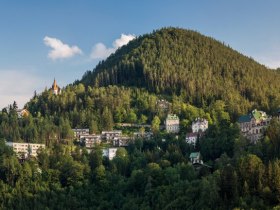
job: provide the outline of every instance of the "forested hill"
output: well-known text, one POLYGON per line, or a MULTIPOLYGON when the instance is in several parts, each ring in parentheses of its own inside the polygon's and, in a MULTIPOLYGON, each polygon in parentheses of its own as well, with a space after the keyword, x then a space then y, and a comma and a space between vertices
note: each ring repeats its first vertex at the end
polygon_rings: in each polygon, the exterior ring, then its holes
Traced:
POLYGON ((80 81, 86 85, 95 86, 119 85, 144 87, 152 92, 164 94, 172 94, 181 95, 184 101, 199 106, 209 105, 215 100, 220 99, 226 102, 230 110, 237 114, 246 112, 253 107, 257 107, 267 110, 272 110, 280 104, 280 75, 276 71, 267 69, 265 66, 258 63, 252 59, 241 54, 220 42, 212 38, 202 35, 198 32, 176 28, 165 28, 153 32, 153 33, 141 36, 132 41, 127 45, 119 49, 106 60, 99 63, 94 70, 86 73, 80 81))

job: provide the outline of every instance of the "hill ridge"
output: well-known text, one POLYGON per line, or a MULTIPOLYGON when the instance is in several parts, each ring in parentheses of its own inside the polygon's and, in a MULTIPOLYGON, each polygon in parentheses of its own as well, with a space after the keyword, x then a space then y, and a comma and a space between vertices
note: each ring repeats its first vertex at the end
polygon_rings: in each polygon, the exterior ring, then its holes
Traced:
POLYGON ((227 101, 227 105, 235 109, 235 113, 244 113, 253 107, 260 107, 266 110, 280 105, 280 75, 260 64, 251 58, 240 53, 219 41, 213 38, 202 35, 199 32, 177 28, 163 28, 148 34, 140 36, 118 50, 104 61, 100 62, 93 71, 86 72, 81 81, 85 85, 100 87, 100 86, 117 85, 143 87, 152 92, 159 94, 175 94, 183 97, 183 100, 190 103, 201 107, 210 104, 216 100, 222 100, 227 101), (240 107, 234 107, 234 103, 240 104, 240 107))

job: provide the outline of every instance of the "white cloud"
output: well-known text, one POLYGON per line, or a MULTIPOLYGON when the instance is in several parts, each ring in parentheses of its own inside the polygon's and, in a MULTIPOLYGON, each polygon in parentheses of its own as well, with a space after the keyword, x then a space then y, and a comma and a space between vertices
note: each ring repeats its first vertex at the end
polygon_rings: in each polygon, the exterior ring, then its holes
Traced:
POLYGON ((28 102, 33 95, 35 90, 39 87, 41 87, 42 82, 43 83, 42 79, 36 76, 31 72, 27 71, 13 70, 0 70, 1 77, 0 82, 0 93, 1 97, 0 104, 0 109, 1 109, 8 106, 8 105, 13 103, 13 100, 17 102, 19 108, 22 108, 26 102, 28 102))
POLYGON ((76 46, 71 46, 71 47, 68 45, 63 43, 61 40, 54 38, 46 36, 44 39, 44 41, 45 45, 50 47, 53 49, 48 53, 48 57, 54 60, 59 59, 68 58, 72 57, 77 54, 82 54, 82 51, 76 46))
POLYGON ((130 34, 126 35, 125 34, 121 34, 121 37, 120 38, 115 40, 113 44, 114 48, 117 48, 122 47, 122 46, 127 44, 127 43, 135 38, 135 36, 130 34))
POLYGON ((95 45, 92 49, 92 51, 90 57, 93 59, 103 59, 107 58, 110 54, 114 53, 116 50, 124 45, 128 44, 127 43, 135 38, 135 36, 130 34, 126 35, 127 34, 121 34, 121 37, 113 42, 113 47, 110 48, 110 47, 107 48, 103 43, 99 43, 95 45))
POLYGON ((92 49, 91 58, 94 59, 103 59, 108 57, 111 53, 115 52, 115 49, 113 48, 108 48, 102 43, 97 43, 92 49))

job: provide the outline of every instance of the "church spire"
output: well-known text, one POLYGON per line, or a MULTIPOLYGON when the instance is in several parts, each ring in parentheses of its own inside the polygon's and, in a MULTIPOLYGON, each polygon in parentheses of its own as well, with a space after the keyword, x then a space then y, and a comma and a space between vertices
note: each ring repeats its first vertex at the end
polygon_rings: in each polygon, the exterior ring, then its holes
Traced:
POLYGON ((59 86, 58 86, 56 81, 54 77, 54 81, 52 86, 52 90, 55 95, 56 95, 60 94, 60 90, 61 91, 59 86))
POLYGON ((53 87, 52 85, 53 90, 57 89, 57 84, 55 79, 54 77, 53 87))

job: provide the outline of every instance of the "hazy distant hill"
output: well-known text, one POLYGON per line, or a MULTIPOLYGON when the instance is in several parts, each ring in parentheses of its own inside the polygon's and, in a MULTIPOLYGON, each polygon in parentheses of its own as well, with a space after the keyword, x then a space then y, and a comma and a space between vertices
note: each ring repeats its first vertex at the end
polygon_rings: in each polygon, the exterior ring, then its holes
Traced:
POLYGON ((241 54, 220 42, 194 31, 175 28, 165 28, 139 37, 120 49, 106 60, 99 63, 94 70, 85 74, 81 81, 84 85, 96 86, 119 85, 145 87, 152 92, 164 94, 172 94, 181 95, 185 101, 200 106, 208 105, 217 99, 221 99, 226 102, 230 110, 236 113, 243 113, 254 106, 260 107, 264 109, 274 109, 280 105, 280 75, 275 72, 258 63, 252 59, 241 54))

